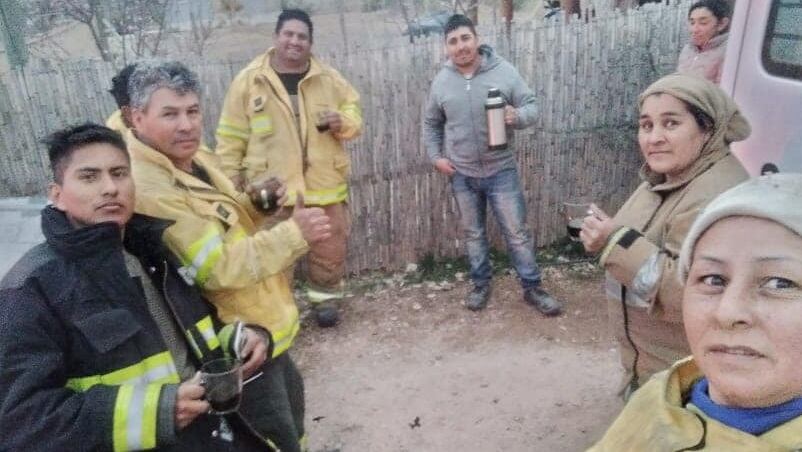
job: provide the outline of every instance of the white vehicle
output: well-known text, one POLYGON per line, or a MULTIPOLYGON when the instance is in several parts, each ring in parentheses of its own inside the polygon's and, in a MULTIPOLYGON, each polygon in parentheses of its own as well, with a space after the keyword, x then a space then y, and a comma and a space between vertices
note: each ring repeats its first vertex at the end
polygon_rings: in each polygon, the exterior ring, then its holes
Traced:
POLYGON ((802 0, 736 0, 731 25, 727 51, 722 73, 721 87, 733 96, 752 126, 752 134, 747 140, 733 144, 733 150, 751 174, 758 174, 763 164, 768 162, 776 164, 782 172, 802 172, 802 0))

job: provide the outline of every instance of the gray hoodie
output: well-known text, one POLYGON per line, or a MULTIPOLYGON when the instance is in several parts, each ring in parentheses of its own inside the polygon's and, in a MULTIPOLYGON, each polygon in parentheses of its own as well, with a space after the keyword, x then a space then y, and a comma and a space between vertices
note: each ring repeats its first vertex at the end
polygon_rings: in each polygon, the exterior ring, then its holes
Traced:
MULTIPOLYGON (((518 118, 513 128, 523 128, 534 124, 537 113, 534 95, 514 67, 508 62, 494 53, 488 45, 481 45, 478 50, 482 61, 480 67, 470 80, 457 71, 451 60, 447 62, 433 80, 424 118, 424 137, 426 150, 432 162, 439 158, 447 157, 461 174, 472 177, 489 177, 504 169, 516 166, 511 148, 492 151, 488 149, 486 112, 484 106, 489 88, 499 88, 507 103, 517 108, 518 118)), ((508 127, 508 139, 511 131, 508 127)))

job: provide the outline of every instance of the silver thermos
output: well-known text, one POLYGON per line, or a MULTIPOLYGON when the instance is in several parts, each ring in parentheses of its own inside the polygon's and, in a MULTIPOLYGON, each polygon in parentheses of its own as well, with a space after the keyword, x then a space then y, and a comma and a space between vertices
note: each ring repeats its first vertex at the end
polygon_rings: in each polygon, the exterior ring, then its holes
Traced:
POLYGON ((507 143, 505 117, 505 108, 506 103, 499 89, 495 88, 488 89, 488 96, 485 103, 485 108, 487 117, 488 131, 488 148, 491 150, 499 150, 507 148, 507 143))

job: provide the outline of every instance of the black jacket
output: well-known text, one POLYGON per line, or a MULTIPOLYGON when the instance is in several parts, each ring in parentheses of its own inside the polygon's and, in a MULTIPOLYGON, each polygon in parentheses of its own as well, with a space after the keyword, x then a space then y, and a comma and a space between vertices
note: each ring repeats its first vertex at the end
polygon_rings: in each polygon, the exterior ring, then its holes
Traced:
POLYGON ((121 450, 157 448, 161 450, 264 450, 268 448, 239 416, 226 417, 234 428, 235 444, 213 439, 213 431, 219 427, 219 418, 203 415, 176 435, 173 420, 179 378, 159 329, 149 313, 141 282, 127 274, 122 247, 138 258, 165 300, 178 326, 186 336, 190 358, 197 367, 205 360, 223 356, 230 348, 211 307, 177 274, 174 258, 163 247, 160 236, 170 223, 136 214, 126 226, 124 242, 117 224, 105 223, 74 229, 63 213, 49 206, 42 211, 42 227, 46 240, 21 258, 0 284, 0 450, 121 450), (213 341, 205 340, 201 330, 211 325, 213 341))

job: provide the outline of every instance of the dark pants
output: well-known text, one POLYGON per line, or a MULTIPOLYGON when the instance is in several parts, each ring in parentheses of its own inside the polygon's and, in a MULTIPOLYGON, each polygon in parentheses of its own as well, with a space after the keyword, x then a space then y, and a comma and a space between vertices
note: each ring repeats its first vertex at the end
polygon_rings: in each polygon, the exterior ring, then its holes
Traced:
POLYGON ((224 439, 220 434, 220 417, 213 415, 201 415, 185 428, 177 433, 176 443, 172 445, 158 448, 159 451, 172 452, 193 452, 197 451, 220 452, 262 452, 274 450, 267 446, 264 441, 251 432, 237 415, 227 415, 226 418, 229 426, 233 432, 233 437, 231 441, 224 439))
POLYGON ((245 386, 240 408, 240 412, 254 429, 264 437, 272 441, 282 452, 302 452, 301 440, 305 433, 303 425, 305 412, 303 379, 287 351, 271 361, 260 369, 264 374, 245 386))

